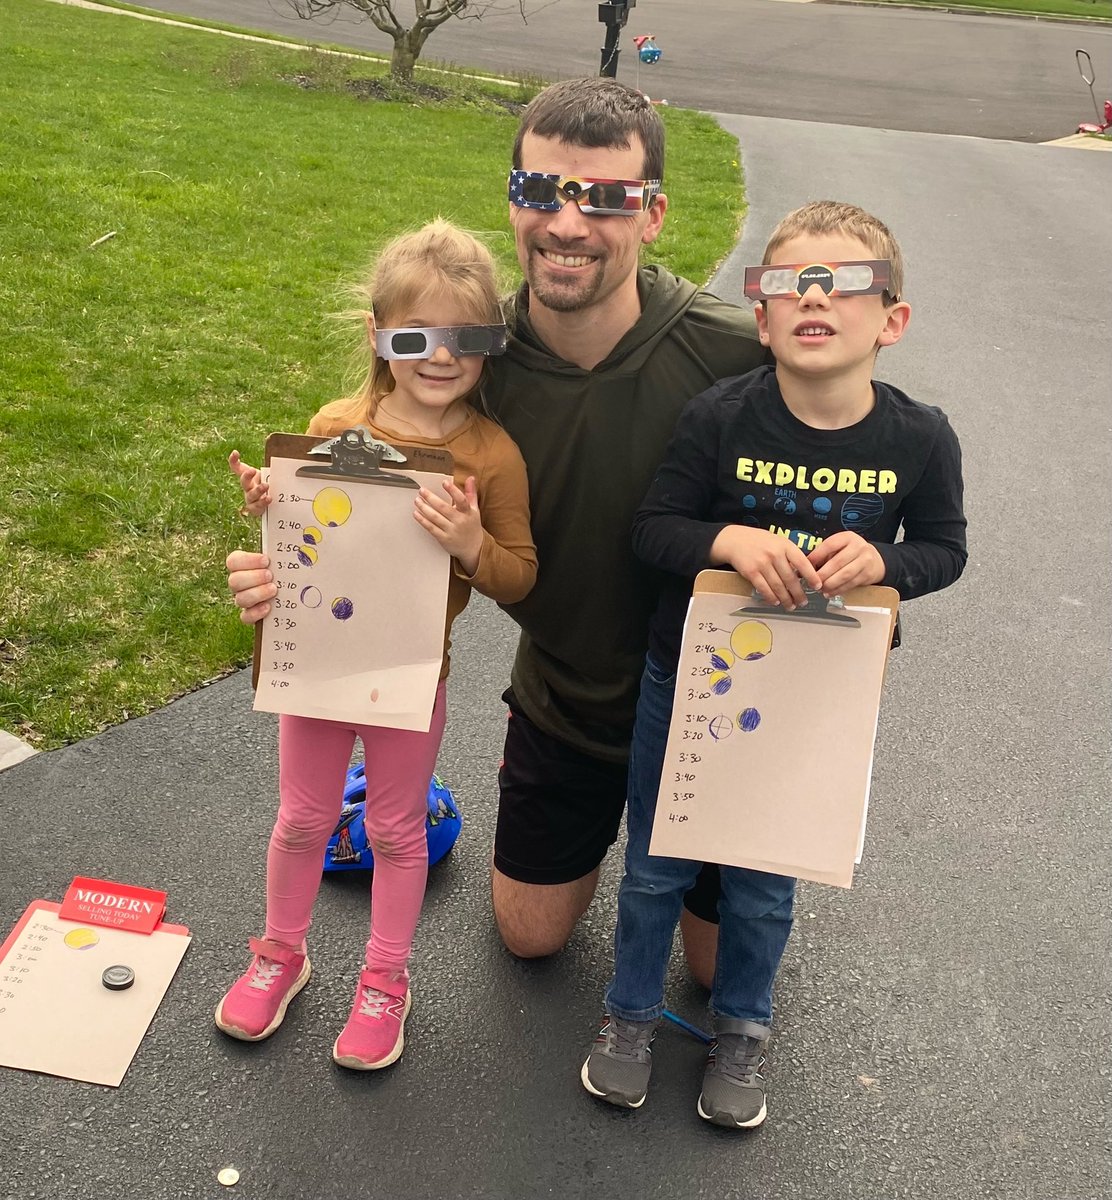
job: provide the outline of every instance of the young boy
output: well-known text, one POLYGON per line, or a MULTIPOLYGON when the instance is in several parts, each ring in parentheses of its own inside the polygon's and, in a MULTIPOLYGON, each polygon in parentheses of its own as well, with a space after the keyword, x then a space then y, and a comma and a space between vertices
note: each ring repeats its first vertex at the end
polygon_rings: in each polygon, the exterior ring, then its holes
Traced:
MULTIPOLYGON (((777 362, 743 376, 721 380, 688 404, 634 524, 634 551, 667 576, 651 629, 630 758, 626 871, 619 894, 615 973, 605 996, 606 1017, 580 1075, 586 1090, 615 1105, 637 1108, 648 1093, 653 1033, 662 1012, 665 971, 684 893, 696 879, 700 863, 647 854, 669 725, 683 624, 695 574, 705 567, 732 567, 771 601, 791 609, 804 602, 804 587, 832 596, 869 583, 895 587, 903 601, 948 586, 960 576, 967 557, 959 443, 944 414, 871 377, 878 348, 897 343, 907 326, 911 308, 902 298, 903 257, 887 227, 853 205, 825 201, 808 204, 785 217, 772 233, 761 267, 746 270, 746 294, 757 301, 758 334, 777 362)), ((765 1051, 769 1037, 773 981, 791 928, 794 878, 722 866, 717 966, 709 1004, 715 1030, 697 1106, 700 1117, 730 1128, 753 1128, 765 1120, 765 1051)))

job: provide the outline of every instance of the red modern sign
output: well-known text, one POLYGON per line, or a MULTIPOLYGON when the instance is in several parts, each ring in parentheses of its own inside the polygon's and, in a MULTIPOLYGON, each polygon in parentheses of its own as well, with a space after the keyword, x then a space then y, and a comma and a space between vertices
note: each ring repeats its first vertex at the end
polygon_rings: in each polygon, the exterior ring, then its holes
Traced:
POLYGON ((125 884, 79 876, 75 877, 66 894, 57 915, 63 919, 123 929, 139 933, 152 933, 159 923, 165 911, 167 893, 125 884))

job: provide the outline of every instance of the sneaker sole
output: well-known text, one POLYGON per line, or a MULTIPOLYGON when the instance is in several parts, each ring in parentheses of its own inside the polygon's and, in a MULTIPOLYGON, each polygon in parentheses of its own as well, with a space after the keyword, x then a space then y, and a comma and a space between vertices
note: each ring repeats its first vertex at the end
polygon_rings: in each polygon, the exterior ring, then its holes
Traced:
POLYGON ((638 1100, 632 1101, 625 1097, 614 1093, 607 1093, 598 1090, 590 1083, 588 1069, 590 1060, 588 1056, 581 1070, 580 1078, 585 1089, 592 1095, 614 1106, 632 1109, 638 1109, 644 1104, 647 1094, 643 1094, 638 1100))
POLYGON ((712 1113, 705 1112, 702 1103, 703 1096, 700 1095, 697 1105, 698 1114, 704 1119, 719 1126, 738 1129, 756 1128, 762 1124, 766 1118, 767 1112, 767 1106, 763 1102, 759 1112, 754 1117, 747 1121, 739 1121, 728 1113, 716 1111, 712 1113))
POLYGON ((381 1069, 393 1064, 401 1055, 404 1049, 404 1023, 409 1013, 411 1006, 411 993, 407 995, 398 1040, 390 1054, 384 1059, 371 1063, 351 1055, 339 1055, 337 1051, 339 1036, 333 1046, 333 1060, 339 1065, 351 1070, 364 1071, 381 1069))
POLYGON ((312 974, 310 960, 306 958, 299 976, 282 1001, 272 1022, 259 1034, 251 1034, 236 1026, 225 1021, 222 1016, 223 998, 215 1010, 215 1023, 222 1032, 236 1039, 251 1042, 261 1041, 272 1035, 283 1022, 289 1004, 307 984, 312 974))

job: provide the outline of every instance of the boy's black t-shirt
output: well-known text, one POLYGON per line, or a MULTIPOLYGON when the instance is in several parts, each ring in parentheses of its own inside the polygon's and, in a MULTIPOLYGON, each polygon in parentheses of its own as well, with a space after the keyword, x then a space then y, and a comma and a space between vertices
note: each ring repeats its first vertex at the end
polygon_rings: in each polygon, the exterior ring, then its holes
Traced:
POLYGON ((967 557, 960 445, 943 411, 914 401, 894 387, 874 381, 875 407, 856 425, 836 430, 817 429, 798 420, 785 405, 771 365, 742 376, 721 380, 688 403, 680 418, 665 458, 633 523, 634 550, 643 561, 667 573, 650 630, 650 655, 664 670, 674 670, 694 577, 709 564, 710 548, 721 530, 731 524, 750 525, 788 537, 807 554, 830 534, 850 529, 877 546, 887 568, 882 584, 895 588, 903 601, 946 587, 960 576, 967 557))

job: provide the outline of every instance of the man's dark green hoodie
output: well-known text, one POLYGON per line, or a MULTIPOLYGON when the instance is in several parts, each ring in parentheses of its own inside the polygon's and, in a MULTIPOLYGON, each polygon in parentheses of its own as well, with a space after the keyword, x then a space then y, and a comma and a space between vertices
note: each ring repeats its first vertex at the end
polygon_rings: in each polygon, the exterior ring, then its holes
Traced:
POLYGON ((598 366, 589 371, 556 357, 538 338, 529 321, 527 287, 510 305, 514 333, 482 394, 487 407, 518 444, 528 467, 532 526, 540 566, 536 585, 525 601, 503 607, 522 629, 512 675, 512 689, 524 713, 542 730, 598 758, 619 762, 627 757, 650 617, 657 601, 657 579, 635 559, 631 546, 631 522, 663 457, 677 419, 686 402, 719 378, 743 374, 766 361, 751 315, 652 265, 638 272, 641 317, 598 366))

